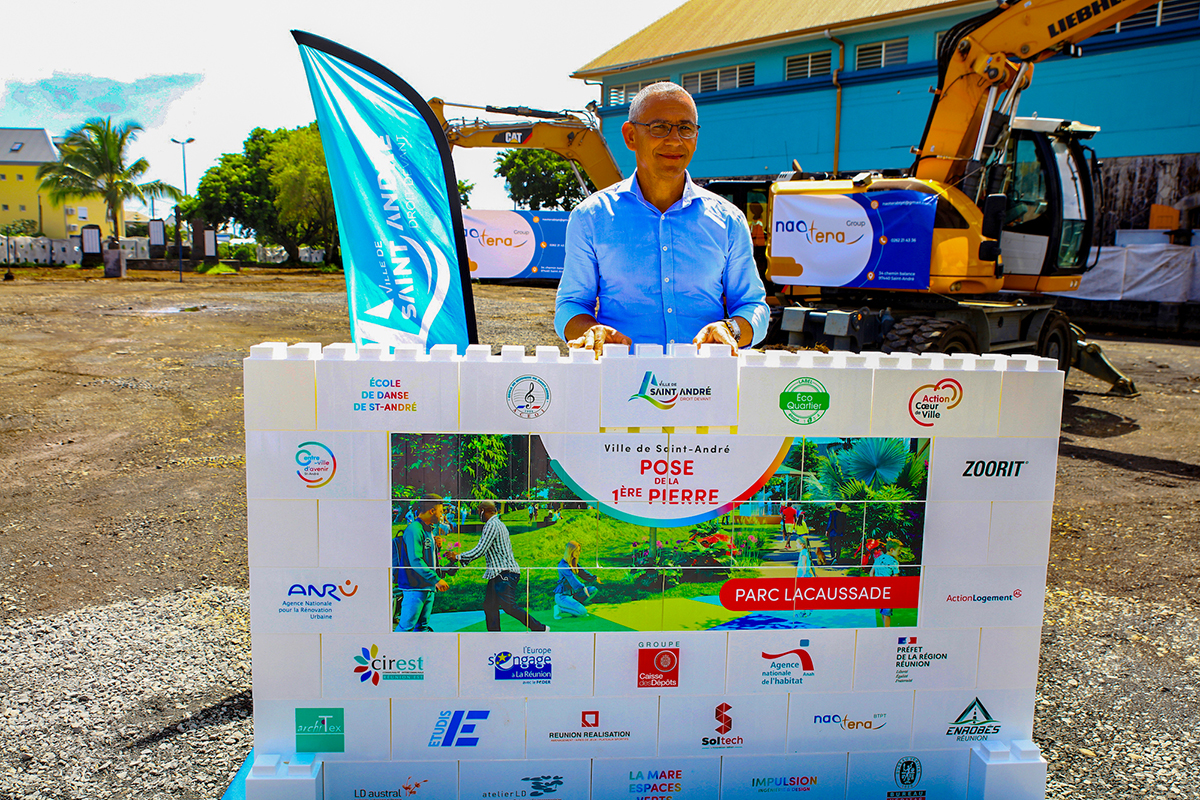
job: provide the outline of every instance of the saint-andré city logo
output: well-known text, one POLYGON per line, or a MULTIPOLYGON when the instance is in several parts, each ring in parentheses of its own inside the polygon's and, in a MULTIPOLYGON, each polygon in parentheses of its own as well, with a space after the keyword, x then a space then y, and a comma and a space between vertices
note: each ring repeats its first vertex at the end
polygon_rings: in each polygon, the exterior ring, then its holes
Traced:
POLYGON ((676 382, 662 381, 651 371, 647 371, 644 375, 639 390, 628 398, 630 402, 638 399, 645 400, 658 409, 666 410, 676 407, 677 402, 692 401, 710 401, 712 397, 712 387, 707 385, 687 386, 682 387, 676 382))
POLYGON ((335 475, 337 467, 336 459, 332 450, 321 442, 310 441, 299 444, 295 457, 298 468, 296 473, 308 488, 320 488, 330 483, 335 475))
POLYGON ((519 377, 510 384, 506 392, 506 401, 511 413, 522 419, 533 419, 541 416, 549 409, 551 402, 551 392, 547 383, 540 377, 531 374, 519 377))

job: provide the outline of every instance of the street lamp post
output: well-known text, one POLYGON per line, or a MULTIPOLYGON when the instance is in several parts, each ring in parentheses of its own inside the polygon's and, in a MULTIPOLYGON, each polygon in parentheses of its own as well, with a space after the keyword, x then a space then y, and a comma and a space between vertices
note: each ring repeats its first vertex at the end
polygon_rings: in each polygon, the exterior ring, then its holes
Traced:
MULTIPOLYGON (((179 279, 182 284, 183 281, 183 262, 181 238, 181 231, 182 221, 178 204, 175 208, 176 236, 176 241, 177 253, 179 260, 179 279)), ((171 142, 181 145, 181 149, 183 172, 183 194, 187 196, 186 155, 186 145, 195 141, 193 137, 189 137, 181 141, 172 137, 171 142)))
POLYGON ((179 140, 172 137, 171 141, 181 146, 183 173, 183 191, 184 195, 188 195, 187 188, 186 163, 186 145, 195 141, 193 137, 190 137, 185 140, 179 140))

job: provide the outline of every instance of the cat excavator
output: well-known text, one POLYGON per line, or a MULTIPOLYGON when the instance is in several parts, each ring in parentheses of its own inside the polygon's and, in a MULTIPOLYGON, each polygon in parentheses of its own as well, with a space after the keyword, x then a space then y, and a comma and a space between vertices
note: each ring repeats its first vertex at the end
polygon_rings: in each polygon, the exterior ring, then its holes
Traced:
POLYGON ((1064 372, 1073 367, 1112 383, 1111 393, 1133 396, 1137 388, 1041 293, 1073 291, 1093 261, 1096 211, 1091 168, 1083 143, 1100 129, 1069 120, 1016 116, 1020 95, 1031 83, 1035 64, 1057 54, 1080 55, 1078 43, 1155 3, 1148 0, 1018 0, 957 24, 941 38, 938 50, 938 82, 925 128, 910 169, 848 173, 806 173, 796 164, 769 186, 769 272, 770 281, 786 287, 777 337, 793 345, 825 344, 838 349, 959 353, 1034 352, 1057 361, 1064 372))

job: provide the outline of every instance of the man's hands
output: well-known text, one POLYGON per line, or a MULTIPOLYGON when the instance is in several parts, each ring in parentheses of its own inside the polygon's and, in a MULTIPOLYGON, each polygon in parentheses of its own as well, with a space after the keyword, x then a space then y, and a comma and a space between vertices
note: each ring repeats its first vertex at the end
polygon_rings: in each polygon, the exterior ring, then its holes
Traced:
POLYGON ((435 587, 435 591, 440 593, 448 590, 449 584, 444 580, 439 580, 435 587))
POLYGON ((724 320, 710 323, 700 330, 693 339, 693 343, 698 347, 702 344, 711 343, 729 345, 735 354, 737 353, 741 336, 741 322, 736 318, 730 321, 724 320), (731 322, 737 329, 739 335, 735 336, 728 323, 731 322))
POLYGON ((581 348, 592 350, 598 359, 603 354, 603 346, 608 343, 632 345, 632 340, 614 328, 597 323, 587 328, 582 335, 567 342, 569 349, 581 348))

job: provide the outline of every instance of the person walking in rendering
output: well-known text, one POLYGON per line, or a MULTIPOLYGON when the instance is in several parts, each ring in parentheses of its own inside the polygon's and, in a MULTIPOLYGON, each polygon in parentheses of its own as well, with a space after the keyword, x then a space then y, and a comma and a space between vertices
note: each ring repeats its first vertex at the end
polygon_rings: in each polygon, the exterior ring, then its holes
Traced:
POLYGON ((566 546, 563 559, 558 564, 559 579, 554 590, 554 619, 561 619, 563 614, 576 617, 590 616, 584 607, 599 589, 595 586, 585 585, 584 580, 599 582, 595 576, 578 566, 581 547, 577 541, 569 541, 566 546))
POLYGON ((458 564, 463 565, 482 556, 486 565, 485 576, 486 584, 483 603, 487 631, 497 632, 501 630, 499 613, 502 608, 507 614, 532 631, 549 631, 548 627, 534 618, 524 609, 517 605, 516 590, 520 580, 520 568, 513 553, 508 530, 498 514, 496 504, 488 499, 478 503, 478 512, 484 524, 480 539, 474 548, 458 556, 458 564))
MULTIPOLYGON (((886 542, 886 552, 877 556, 874 560, 871 570, 872 577, 890 577, 899 575, 900 571, 898 557, 902 544, 898 539, 888 538, 886 542)), ((884 627, 891 627, 893 609, 884 607, 880 612, 884 627)))

